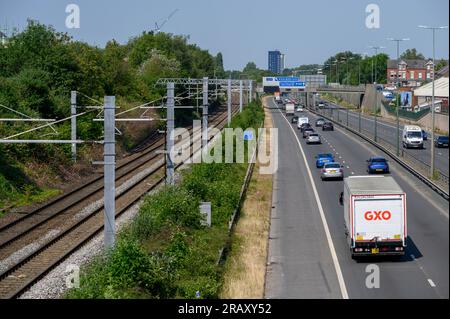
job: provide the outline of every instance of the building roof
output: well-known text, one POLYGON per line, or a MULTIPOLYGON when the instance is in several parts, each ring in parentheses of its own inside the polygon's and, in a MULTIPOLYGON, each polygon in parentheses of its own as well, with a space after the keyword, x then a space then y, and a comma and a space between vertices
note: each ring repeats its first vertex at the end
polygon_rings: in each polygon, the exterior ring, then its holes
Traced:
MULTIPOLYGON (((426 69, 426 67, 427 63, 432 62, 431 60, 411 59, 400 59, 400 63, 403 62, 405 62, 408 68, 415 68, 422 69, 426 69)), ((397 59, 391 60, 390 58, 387 63, 387 68, 394 69, 396 69, 398 65, 397 59)))
MULTIPOLYGON (((449 78, 447 77, 442 77, 440 78, 435 80, 435 96, 438 97, 449 97, 449 78)), ((432 96, 432 82, 430 82, 414 90, 414 96, 432 96)))

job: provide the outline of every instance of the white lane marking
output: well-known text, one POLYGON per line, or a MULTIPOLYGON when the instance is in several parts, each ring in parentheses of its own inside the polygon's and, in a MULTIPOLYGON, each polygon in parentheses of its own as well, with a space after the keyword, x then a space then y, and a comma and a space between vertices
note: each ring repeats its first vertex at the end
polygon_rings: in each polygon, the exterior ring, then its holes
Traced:
POLYGON ((341 161, 343 162, 344 165, 345 163, 345 161, 341 161))
POLYGON ((354 175, 354 172, 351 172, 352 175, 354 175))
POLYGON ((297 135, 284 114, 278 109, 279 113, 284 117, 296 139, 304 160, 305 165, 307 169, 309 178, 311 182, 312 187, 321 218, 324 228, 328 244, 330 248, 330 251, 337 276, 342 296, 343 299, 349 299, 348 293, 346 287, 343 275, 340 266, 338 258, 334 246, 328 226, 318 192, 308 163, 303 149, 299 139, 297 135))
POLYGON ((430 286, 434 288, 435 286, 436 288, 436 285, 433 281, 432 279, 428 279, 428 284, 429 282, 430 286))
MULTIPOLYGON (((351 140, 352 140, 361 145, 369 152, 374 155, 377 155, 380 151, 377 149, 371 144, 363 141, 359 138, 357 136, 351 135, 342 129, 337 127, 337 131, 346 136, 351 140)), ((423 192, 418 192, 419 195, 431 205, 443 216, 448 219, 449 219, 449 215, 447 210, 444 207, 444 209, 438 205, 428 196, 423 192)), ((413 178, 411 177, 407 177, 402 174, 399 173, 398 175, 405 183, 409 184, 411 183, 410 178, 413 178)), ((407 171, 406 172, 409 174, 407 171)))
POLYGON ((345 167, 348 169, 351 167, 347 166, 345 167))

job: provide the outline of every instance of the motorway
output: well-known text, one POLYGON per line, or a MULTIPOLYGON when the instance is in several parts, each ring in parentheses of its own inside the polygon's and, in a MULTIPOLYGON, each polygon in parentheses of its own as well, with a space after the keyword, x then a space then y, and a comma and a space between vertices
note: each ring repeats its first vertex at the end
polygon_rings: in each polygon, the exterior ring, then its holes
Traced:
MULTIPOLYGON (((365 160, 374 155, 384 155, 368 143, 335 125, 335 131, 327 132, 318 131, 322 137, 323 145, 307 145, 297 129, 277 106, 273 99, 267 99, 273 117, 274 127, 278 127, 279 151, 279 166, 274 178, 274 191, 265 297, 274 298, 449 298, 449 227, 448 202, 430 189, 394 161, 390 160, 391 174, 407 194, 408 228, 408 245, 405 256, 398 258, 388 258, 378 257, 355 261, 351 258, 344 231, 343 207, 338 203, 338 197, 343 188, 343 181, 321 181, 319 171, 315 166, 314 156, 319 153, 334 153, 336 161, 343 163, 345 175, 366 175, 365 160), (371 289, 366 287, 366 278, 370 273, 366 271, 366 267, 373 264, 380 268, 380 287, 371 289)), ((317 118, 314 114, 305 112, 312 122, 317 118)))
MULTIPOLYGON (((383 141, 396 147, 396 141, 395 137, 397 134, 397 129, 396 124, 377 118, 377 136, 383 141)), ((431 156, 431 133, 428 131, 428 139, 424 144, 424 149, 403 149, 404 152, 430 166, 431 156)), ((449 148, 435 148, 435 165, 436 169, 442 172, 448 177, 449 173, 449 148)), ((365 133, 374 134, 374 118, 366 115, 361 115, 361 130, 365 133)), ((359 124, 359 117, 358 113, 349 110, 349 126, 357 129, 359 124)), ((328 105, 333 108, 339 108, 339 117, 342 123, 347 124, 347 110, 343 109, 339 105, 329 102, 328 105)), ((403 125, 400 123, 400 136, 401 136, 403 129, 403 125)), ((401 137, 400 138, 400 147, 402 150, 401 137)), ((337 117, 337 112, 335 111, 335 117, 337 117)), ((439 134, 435 134, 437 137, 439 134)))

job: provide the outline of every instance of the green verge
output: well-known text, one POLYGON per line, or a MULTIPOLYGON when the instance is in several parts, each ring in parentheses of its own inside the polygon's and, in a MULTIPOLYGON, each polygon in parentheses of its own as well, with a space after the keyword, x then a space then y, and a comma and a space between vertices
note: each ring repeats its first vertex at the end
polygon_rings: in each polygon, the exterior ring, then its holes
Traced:
MULTIPOLYGON (((99 256, 81 270, 80 281, 80 288, 74 288, 65 293, 67 298, 217 298, 222 282, 222 266, 217 263, 220 249, 226 245, 228 238, 228 223, 233 212, 239 201, 240 192, 246 172, 248 164, 202 163, 193 165, 188 169, 183 171, 181 182, 175 186, 165 186, 156 192, 146 197, 135 219, 119 233, 116 246, 110 253, 99 256), (212 227, 201 226, 199 207, 200 201, 210 201, 212 208, 212 227)), ((259 100, 245 107, 243 112, 234 118, 230 126, 234 128, 257 128, 264 119, 264 113, 259 100)))

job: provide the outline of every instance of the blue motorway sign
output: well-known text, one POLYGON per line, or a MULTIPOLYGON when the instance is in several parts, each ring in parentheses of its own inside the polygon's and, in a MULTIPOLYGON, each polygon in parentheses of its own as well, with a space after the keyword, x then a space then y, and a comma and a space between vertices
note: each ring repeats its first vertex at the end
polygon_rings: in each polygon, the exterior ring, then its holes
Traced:
POLYGON ((247 131, 244 131, 244 140, 253 140, 253 131, 249 131, 251 130, 247 131))
POLYGON ((299 80, 299 78, 297 77, 276 77, 275 80, 281 82, 298 82, 299 80))
POLYGON ((287 82, 279 82, 279 86, 282 87, 305 87, 305 82, 296 81, 294 82, 289 81, 287 82))

